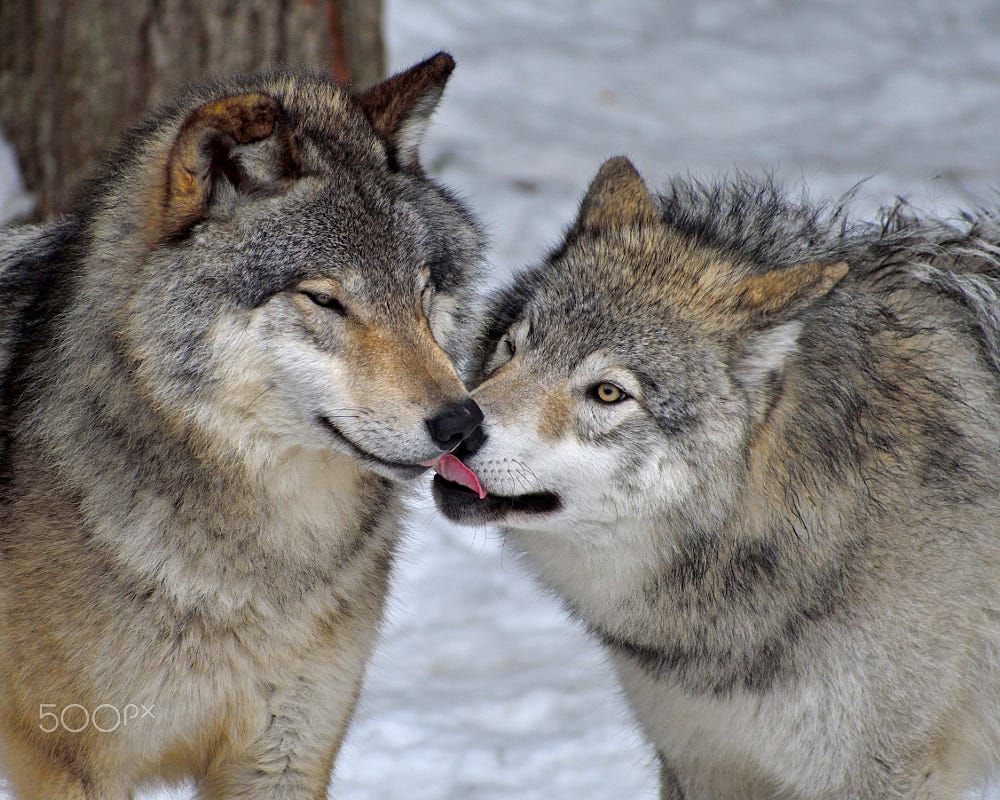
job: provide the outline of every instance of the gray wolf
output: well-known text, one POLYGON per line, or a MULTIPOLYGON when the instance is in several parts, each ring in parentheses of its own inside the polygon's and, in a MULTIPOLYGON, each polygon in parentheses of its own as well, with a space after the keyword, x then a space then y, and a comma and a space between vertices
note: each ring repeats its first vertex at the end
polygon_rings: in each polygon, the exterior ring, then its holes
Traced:
POLYGON ((45 227, 5 231, 0 246, 2 415, 0 469, 0 727, 6 766, 17 798, 127 798, 143 782, 191 777, 204 798, 325 798, 330 770, 352 714, 382 614, 400 524, 400 482, 416 477, 479 422, 478 413, 453 365, 482 250, 482 232, 458 200, 424 173, 418 159, 419 140, 454 64, 449 55, 439 54, 355 97, 325 76, 282 71, 197 85, 128 134, 70 215, 45 227))
POLYGON ((461 523, 500 523, 508 544, 607 650, 635 715, 660 759, 664 800, 742 798, 951 798, 995 765, 1000 749, 1000 217, 984 211, 953 222, 927 219, 898 205, 873 224, 852 221, 848 208, 794 200, 769 181, 743 177, 706 185, 680 179, 654 197, 627 159, 616 158, 601 167, 562 246, 493 299, 470 368, 486 423, 455 452, 489 495, 484 499, 438 475, 433 490, 444 515, 461 523))

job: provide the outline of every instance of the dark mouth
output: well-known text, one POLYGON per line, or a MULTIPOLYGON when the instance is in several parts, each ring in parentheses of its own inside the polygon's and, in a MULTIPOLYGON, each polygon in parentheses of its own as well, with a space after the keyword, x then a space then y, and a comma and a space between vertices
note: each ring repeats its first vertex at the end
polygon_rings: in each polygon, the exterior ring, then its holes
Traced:
POLYGON ((391 469, 400 474, 405 479, 414 478, 424 473, 427 468, 421 465, 388 460, 380 457, 360 447, 349 438, 327 417, 321 415, 316 418, 337 440, 346 445, 351 452, 362 462, 374 463, 391 469))
POLYGON ((436 475, 432 482, 432 492, 438 507, 447 519, 461 523, 477 523, 498 522, 508 515, 514 513, 537 515, 552 513, 562 508, 560 498, 554 493, 544 492, 512 496, 503 496, 490 494, 482 500, 471 490, 436 475))

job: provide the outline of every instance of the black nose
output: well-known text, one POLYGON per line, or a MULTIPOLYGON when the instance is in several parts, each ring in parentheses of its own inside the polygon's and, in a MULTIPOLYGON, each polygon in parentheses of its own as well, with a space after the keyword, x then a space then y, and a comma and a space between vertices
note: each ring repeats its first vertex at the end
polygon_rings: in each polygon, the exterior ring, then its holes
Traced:
POLYGON ((455 448, 463 439, 471 433, 483 422, 484 416, 476 402, 469 397, 462 401, 445 407, 435 416, 425 421, 433 441, 444 451, 449 451, 455 448))
POLYGON ((461 459, 463 459, 476 453, 486 441, 488 437, 482 426, 479 426, 465 438, 453 453, 461 459))

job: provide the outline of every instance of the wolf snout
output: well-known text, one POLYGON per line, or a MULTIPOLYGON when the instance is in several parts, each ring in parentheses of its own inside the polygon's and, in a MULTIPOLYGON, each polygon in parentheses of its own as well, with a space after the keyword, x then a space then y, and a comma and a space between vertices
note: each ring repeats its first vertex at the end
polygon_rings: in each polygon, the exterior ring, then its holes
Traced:
POLYGON ((446 406, 434 416, 426 420, 426 424, 431 437, 437 446, 444 451, 451 451, 480 426, 484 419, 483 412, 475 401, 471 398, 466 398, 461 401, 446 406))

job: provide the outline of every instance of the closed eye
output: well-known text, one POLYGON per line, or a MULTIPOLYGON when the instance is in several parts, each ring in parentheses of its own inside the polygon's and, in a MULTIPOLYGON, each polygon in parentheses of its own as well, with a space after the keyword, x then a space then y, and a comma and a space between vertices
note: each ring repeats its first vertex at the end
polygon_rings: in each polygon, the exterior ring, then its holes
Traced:
POLYGON ((421 307, 425 316, 430 319, 433 306, 433 302, 435 293, 435 289, 433 285, 429 283, 422 288, 421 295, 420 295, 421 307))
POLYGON ((342 316, 346 315, 347 311, 345 307, 338 298, 327 292, 304 291, 303 293, 316 305, 324 308, 329 309, 342 316))
POLYGON ((489 377, 512 359, 517 351, 517 346, 513 335, 509 331, 500 339, 486 365, 486 376, 489 377))

